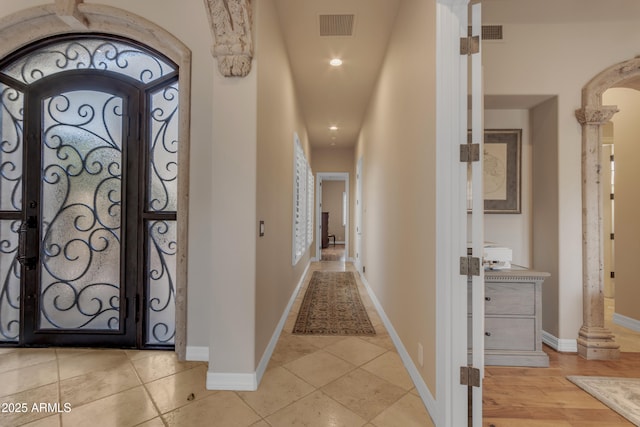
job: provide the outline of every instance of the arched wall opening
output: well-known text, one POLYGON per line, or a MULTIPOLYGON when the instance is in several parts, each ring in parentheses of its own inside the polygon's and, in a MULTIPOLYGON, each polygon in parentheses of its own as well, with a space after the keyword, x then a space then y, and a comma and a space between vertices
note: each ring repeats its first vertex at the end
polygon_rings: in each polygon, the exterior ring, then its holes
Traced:
POLYGON ((624 87, 630 85, 640 77, 640 58, 635 58, 609 67, 593 78, 582 90, 582 108, 576 111, 576 116, 582 127, 582 208, 583 240, 582 244, 583 262, 583 324, 579 332, 578 343, 578 354, 587 359, 617 359, 619 355, 619 344, 615 342, 613 334, 604 326, 604 261, 602 235, 603 220, 602 207, 601 166, 602 126, 609 121, 618 110, 617 106, 603 105, 602 96, 607 89, 615 87, 624 87))

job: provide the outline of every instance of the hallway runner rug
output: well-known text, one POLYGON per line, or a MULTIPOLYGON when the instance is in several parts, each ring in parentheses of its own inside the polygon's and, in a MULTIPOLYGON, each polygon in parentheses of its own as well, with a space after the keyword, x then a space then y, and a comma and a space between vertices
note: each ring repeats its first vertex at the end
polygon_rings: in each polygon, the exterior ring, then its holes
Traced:
POLYGON ((375 330, 368 316, 359 294, 355 278, 352 272, 325 272, 315 271, 306 290, 292 333, 307 335, 340 335, 349 336, 376 335, 375 330))
POLYGON ((640 379, 634 378, 610 377, 570 376, 566 378, 618 413, 637 426, 640 426, 640 379))

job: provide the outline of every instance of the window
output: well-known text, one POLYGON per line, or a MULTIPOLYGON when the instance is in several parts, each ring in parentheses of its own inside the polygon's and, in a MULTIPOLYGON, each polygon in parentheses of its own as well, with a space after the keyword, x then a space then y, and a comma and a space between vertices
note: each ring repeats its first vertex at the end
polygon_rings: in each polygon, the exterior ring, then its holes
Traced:
POLYGON ((313 233, 314 217, 313 213, 314 203, 314 178, 313 173, 310 166, 307 164, 307 214, 307 247, 311 246, 313 239, 313 233))
POLYGON ((301 145, 298 135, 294 133, 294 163, 293 186, 293 229, 292 252, 292 264, 296 265, 312 242, 313 238, 313 215, 314 183, 313 174, 307 160, 301 145))

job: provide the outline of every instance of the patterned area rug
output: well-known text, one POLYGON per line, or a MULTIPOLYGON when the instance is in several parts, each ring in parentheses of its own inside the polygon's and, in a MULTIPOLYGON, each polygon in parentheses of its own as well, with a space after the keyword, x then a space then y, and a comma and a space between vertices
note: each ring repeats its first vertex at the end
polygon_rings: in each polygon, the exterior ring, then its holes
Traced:
POLYGON ((566 378, 593 396, 637 426, 640 426, 640 379, 634 378, 604 377, 576 376, 569 376, 566 378))
POLYGON ((323 272, 315 271, 312 277, 303 299, 293 331, 294 334, 317 335, 375 335, 375 330, 367 314, 366 309, 362 303, 353 272, 323 272))

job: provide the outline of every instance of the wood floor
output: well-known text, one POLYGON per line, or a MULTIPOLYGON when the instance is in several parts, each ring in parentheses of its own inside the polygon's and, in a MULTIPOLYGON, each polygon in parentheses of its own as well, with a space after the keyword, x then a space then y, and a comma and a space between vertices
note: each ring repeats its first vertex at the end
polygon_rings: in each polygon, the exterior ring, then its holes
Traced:
POLYGON ((550 358, 550 368, 485 367, 483 410, 483 426, 488 427, 522 427, 545 426, 562 427, 566 426, 585 427, 633 426, 634 425, 567 380, 566 375, 619 376, 640 378, 640 353, 622 353, 619 361, 587 361, 576 354, 558 353, 548 347, 543 346, 550 358))

